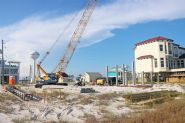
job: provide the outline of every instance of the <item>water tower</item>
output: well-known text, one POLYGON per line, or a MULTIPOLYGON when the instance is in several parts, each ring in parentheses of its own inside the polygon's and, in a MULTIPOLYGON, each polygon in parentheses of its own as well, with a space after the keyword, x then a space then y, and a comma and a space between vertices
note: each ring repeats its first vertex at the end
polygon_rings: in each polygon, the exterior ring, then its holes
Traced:
POLYGON ((36 70, 36 61, 39 57, 40 55, 37 51, 33 51, 31 54, 31 58, 33 59, 34 63, 34 69, 33 82, 35 82, 36 70))

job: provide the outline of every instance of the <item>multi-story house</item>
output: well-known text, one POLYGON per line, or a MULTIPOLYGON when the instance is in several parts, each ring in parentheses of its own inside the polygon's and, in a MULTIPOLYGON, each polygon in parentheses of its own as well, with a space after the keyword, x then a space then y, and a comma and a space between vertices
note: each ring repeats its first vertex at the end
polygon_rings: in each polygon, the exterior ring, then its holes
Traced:
POLYGON ((171 39, 164 37, 158 36, 160 37, 156 37, 137 43, 135 46, 135 63, 136 73, 138 76, 143 72, 145 73, 145 77, 151 78, 151 74, 152 75, 152 79, 156 80, 154 81, 159 81, 159 79, 162 81, 166 81, 166 78, 168 78, 172 75, 176 74, 177 73, 183 73, 185 70, 185 48, 184 48, 177 44, 171 39))

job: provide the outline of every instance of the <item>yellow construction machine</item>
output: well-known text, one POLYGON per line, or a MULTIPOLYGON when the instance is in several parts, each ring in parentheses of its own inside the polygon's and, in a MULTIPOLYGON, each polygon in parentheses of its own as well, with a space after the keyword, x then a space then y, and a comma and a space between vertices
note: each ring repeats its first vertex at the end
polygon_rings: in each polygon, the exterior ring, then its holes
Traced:
MULTIPOLYGON (((61 60, 58 64, 57 66, 51 73, 47 73, 41 66, 42 63, 50 53, 54 46, 59 40, 62 34, 60 35, 51 47, 46 53, 39 63, 37 65, 37 72, 36 83, 41 84, 51 84, 62 83, 66 81, 68 76, 65 72, 66 69, 73 55, 76 48, 80 41, 80 39, 85 30, 86 27, 93 12, 96 5, 97 0, 88 0, 88 1, 87 5, 86 5, 81 18, 79 22, 77 27, 73 33, 68 45, 61 60), (44 75, 45 76, 41 76, 41 71, 44 75)), ((69 27, 69 25, 72 21, 68 24, 69 27)), ((75 18, 71 19, 74 20, 74 19, 75 18)))

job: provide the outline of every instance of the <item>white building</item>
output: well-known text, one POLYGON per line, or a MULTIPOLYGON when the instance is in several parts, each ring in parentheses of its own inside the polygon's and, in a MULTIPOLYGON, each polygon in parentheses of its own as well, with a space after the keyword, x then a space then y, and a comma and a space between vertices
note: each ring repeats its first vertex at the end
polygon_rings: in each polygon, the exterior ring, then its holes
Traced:
POLYGON ((102 76, 100 73, 96 72, 87 72, 83 74, 82 77, 82 81, 87 82, 96 82, 96 79, 103 77, 102 76))
POLYGON ((138 75, 143 72, 149 75, 153 75, 155 80, 160 78, 156 78, 160 76, 163 81, 165 81, 168 76, 172 74, 174 74, 178 72, 182 72, 185 71, 185 48, 184 48, 177 44, 175 44, 173 40, 164 37, 158 36, 160 37, 156 37, 137 43, 135 47, 135 64, 136 74, 138 75))
POLYGON ((2 64, 4 64, 4 82, 7 83, 9 82, 9 76, 15 76, 16 80, 16 82, 19 82, 19 78, 20 72, 19 73, 20 69, 20 62, 13 61, 9 61, 7 65, 5 59, 3 63, 2 62, 1 58, 0 60, 0 79, 1 77, 0 81, 2 82, 2 64))

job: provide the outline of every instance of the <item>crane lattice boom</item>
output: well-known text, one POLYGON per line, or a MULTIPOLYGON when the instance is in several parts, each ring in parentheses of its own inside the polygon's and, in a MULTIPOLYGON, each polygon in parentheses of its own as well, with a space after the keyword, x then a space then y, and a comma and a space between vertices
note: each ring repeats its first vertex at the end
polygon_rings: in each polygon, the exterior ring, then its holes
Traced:
POLYGON ((86 27, 93 12, 96 5, 96 1, 98 0, 89 0, 87 5, 80 20, 78 25, 73 34, 68 45, 60 62, 57 66, 54 71, 57 72, 65 72, 66 69, 73 55, 76 48, 80 41, 80 39, 85 30, 86 27))

